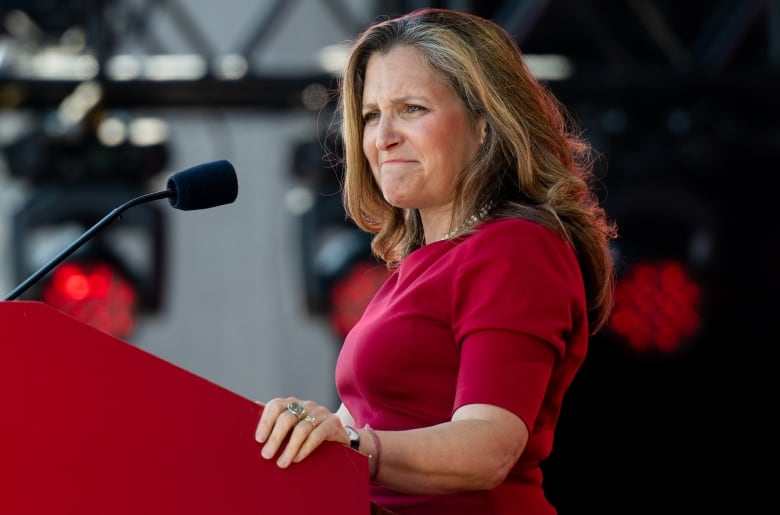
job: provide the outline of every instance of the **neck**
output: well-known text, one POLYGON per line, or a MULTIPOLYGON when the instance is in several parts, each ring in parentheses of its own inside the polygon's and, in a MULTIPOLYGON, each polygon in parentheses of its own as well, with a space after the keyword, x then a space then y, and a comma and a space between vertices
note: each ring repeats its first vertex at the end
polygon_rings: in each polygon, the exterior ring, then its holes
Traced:
POLYGON ((492 202, 489 202, 481 207, 469 216, 460 224, 454 228, 453 228, 441 237, 433 241, 439 241, 451 239, 459 235, 468 229, 478 224, 486 218, 492 209, 492 202))

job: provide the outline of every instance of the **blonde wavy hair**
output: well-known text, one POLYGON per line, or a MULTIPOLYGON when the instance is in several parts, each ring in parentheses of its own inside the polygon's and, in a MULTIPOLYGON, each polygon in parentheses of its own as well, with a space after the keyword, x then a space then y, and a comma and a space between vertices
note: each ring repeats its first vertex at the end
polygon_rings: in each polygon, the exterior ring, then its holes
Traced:
POLYGON ((613 304, 614 266, 608 242, 617 237, 616 227, 608 219, 593 190, 595 153, 589 143, 579 134, 571 117, 553 94, 535 78, 527 66, 516 43, 505 30, 493 22, 467 13, 446 9, 424 8, 396 18, 379 20, 360 34, 354 43, 340 82, 337 120, 343 145, 344 184, 343 196, 346 213, 361 229, 374 234, 371 245, 373 253, 392 267, 425 242, 419 211, 396 208, 387 202, 374 178, 362 148, 363 131, 362 100, 366 68, 369 58, 376 53, 384 54, 399 46, 413 47, 420 52, 424 60, 459 97, 474 118, 485 117, 488 129, 486 140, 474 159, 457 177, 453 194, 456 208, 450 226, 455 227, 482 206, 493 205, 489 217, 517 217, 535 221, 563 236, 574 248, 584 275, 591 331, 595 333, 606 323, 613 304))

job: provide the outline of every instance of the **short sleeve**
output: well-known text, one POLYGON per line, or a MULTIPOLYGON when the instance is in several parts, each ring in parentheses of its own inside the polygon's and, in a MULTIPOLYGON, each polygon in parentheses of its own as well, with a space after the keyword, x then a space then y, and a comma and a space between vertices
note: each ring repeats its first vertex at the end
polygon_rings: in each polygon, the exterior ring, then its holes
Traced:
POLYGON ((494 222, 462 243, 458 249, 462 254, 453 286, 453 327, 456 341, 462 351, 454 408, 471 403, 487 403, 502 406, 517 414, 532 426, 543 401, 556 360, 564 358, 572 332, 585 321, 584 288, 581 273, 573 250, 562 238, 538 224, 522 220, 494 222))

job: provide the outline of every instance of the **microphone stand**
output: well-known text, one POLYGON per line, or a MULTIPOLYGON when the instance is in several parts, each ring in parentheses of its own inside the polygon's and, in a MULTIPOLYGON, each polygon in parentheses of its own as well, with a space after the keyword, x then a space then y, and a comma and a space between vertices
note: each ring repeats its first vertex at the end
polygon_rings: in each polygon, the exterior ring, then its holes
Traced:
POLYGON ((129 208, 144 202, 173 197, 177 195, 175 189, 169 189, 167 190, 146 194, 135 198, 114 209, 105 216, 98 222, 85 232, 75 241, 31 275, 3 298, 6 301, 15 299, 23 293, 61 262, 68 257, 79 248, 95 234, 104 227, 120 217, 123 212, 129 208))

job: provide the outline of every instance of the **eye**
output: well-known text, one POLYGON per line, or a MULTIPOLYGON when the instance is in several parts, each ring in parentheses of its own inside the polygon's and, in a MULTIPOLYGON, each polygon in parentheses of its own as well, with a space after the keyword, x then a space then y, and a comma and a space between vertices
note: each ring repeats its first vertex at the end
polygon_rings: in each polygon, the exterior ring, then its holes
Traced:
POLYGON ((427 109, 422 106, 418 105, 410 105, 406 106, 406 111, 413 114, 416 113, 420 113, 426 110, 427 109))
POLYGON ((371 111, 363 114, 363 122, 367 124, 372 122, 373 121, 378 120, 379 116, 379 113, 375 111, 371 111))

